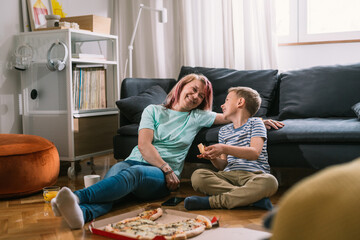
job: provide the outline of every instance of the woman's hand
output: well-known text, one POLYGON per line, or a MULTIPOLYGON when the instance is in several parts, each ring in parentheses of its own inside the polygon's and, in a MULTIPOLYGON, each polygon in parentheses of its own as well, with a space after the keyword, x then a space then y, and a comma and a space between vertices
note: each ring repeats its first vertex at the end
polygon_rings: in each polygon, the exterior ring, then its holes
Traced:
POLYGON ((282 128, 284 125, 284 123, 274 120, 270 119, 269 119, 264 120, 263 118, 263 121, 265 125, 265 126, 268 130, 272 128, 277 129, 282 128))
POLYGON ((172 173, 169 173, 165 174, 166 182, 167 182, 167 186, 170 191, 173 191, 179 188, 180 184, 180 181, 173 171, 170 172, 172 173))
POLYGON ((165 176, 167 187, 170 191, 175 191, 178 187, 179 189, 180 181, 170 166, 166 163, 164 163, 160 168, 163 172, 165 175, 165 176))

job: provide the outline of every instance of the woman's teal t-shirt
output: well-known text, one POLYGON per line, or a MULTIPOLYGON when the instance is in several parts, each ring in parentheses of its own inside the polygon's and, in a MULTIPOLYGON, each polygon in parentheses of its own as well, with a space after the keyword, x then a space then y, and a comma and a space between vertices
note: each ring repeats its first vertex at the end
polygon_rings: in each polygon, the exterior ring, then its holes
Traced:
MULTIPOLYGON (((139 130, 146 128, 154 130, 154 135, 152 143, 157 150, 164 161, 168 163, 178 177, 179 177, 184 165, 184 160, 195 136, 202 127, 209 127, 215 122, 216 113, 214 112, 196 109, 189 112, 181 112, 168 109, 160 105, 149 105, 143 111, 139 127, 139 130)), ((137 146, 136 146, 126 160, 131 160, 135 161, 146 162, 143 158, 137 146)))

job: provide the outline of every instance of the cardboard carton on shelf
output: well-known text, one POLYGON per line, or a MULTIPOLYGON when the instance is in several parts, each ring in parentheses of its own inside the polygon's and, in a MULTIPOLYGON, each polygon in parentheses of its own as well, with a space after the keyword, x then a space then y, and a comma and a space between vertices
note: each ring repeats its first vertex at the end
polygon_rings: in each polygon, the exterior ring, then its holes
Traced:
POLYGON ((61 18, 59 22, 74 22, 78 24, 80 29, 84 30, 88 30, 93 32, 105 34, 110 34, 111 22, 111 18, 93 15, 84 15, 82 16, 77 16, 61 18))

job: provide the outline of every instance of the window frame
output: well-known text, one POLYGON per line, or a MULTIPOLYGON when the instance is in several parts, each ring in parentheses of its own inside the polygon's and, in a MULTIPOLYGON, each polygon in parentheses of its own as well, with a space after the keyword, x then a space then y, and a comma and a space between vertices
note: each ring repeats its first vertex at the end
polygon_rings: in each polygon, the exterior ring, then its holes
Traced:
POLYGON ((327 33, 311 34, 307 33, 307 0, 289 0, 290 26, 290 34, 287 36, 278 36, 278 41, 280 45, 306 44, 326 43, 339 42, 356 42, 360 41, 360 31, 341 32, 327 33))

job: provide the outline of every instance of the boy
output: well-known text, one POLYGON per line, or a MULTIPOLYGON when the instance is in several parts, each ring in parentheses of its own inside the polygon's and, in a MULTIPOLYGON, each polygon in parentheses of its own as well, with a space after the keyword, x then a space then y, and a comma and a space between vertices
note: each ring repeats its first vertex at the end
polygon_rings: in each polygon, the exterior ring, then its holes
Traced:
POLYGON ((229 89, 225 102, 221 107, 225 118, 232 122, 219 130, 219 143, 206 147, 204 152, 197 156, 203 158, 210 160, 219 171, 217 172, 207 169, 199 169, 194 172, 191 178, 192 185, 195 190, 210 196, 203 197, 197 196, 186 197, 184 205, 187 210, 195 210, 215 208, 225 208, 229 209, 237 207, 250 205, 269 210, 273 208, 269 197, 277 191, 278 183, 275 177, 270 174, 270 167, 267 160, 266 142, 267 138, 266 129, 261 119, 252 117, 257 112, 260 107, 261 99, 257 91, 246 87, 234 87, 229 89))

